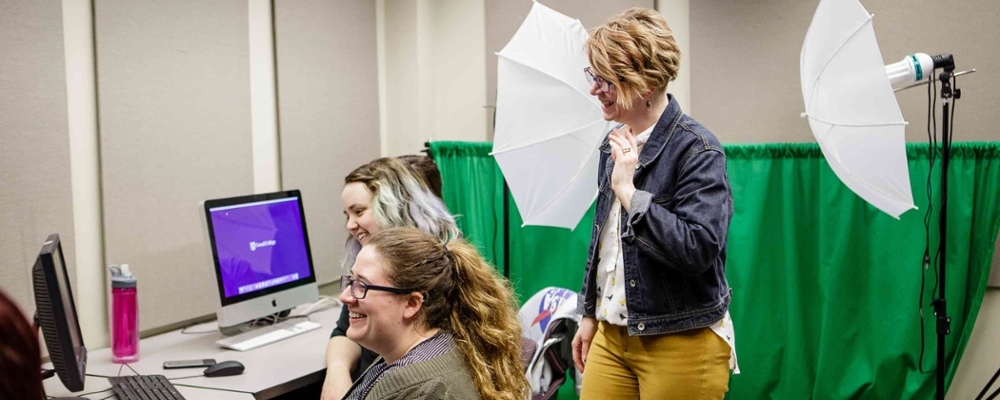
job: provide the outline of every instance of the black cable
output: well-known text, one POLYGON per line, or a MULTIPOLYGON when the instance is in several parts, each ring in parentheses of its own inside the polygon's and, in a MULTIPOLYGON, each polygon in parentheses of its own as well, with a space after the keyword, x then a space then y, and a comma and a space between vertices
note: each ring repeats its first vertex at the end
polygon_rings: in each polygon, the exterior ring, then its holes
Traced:
POLYGON ((252 321, 240 327, 241 333, 245 333, 253 330, 257 328, 262 328, 268 326, 270 326, 290 320, 303 318, 311 322, 311 318, 307 315, 298 315, 283 317, 278 317, 278 312, 252 321))
POLYGON ((128 367, 135 375, 141 375, 139 376, 143 375, 139 373, 128 364, 126 363, 127 364, 122 364, 128 367))
POLYGON ((920 331, 920 348, 918 362, 918 370, 922 373, 926 373, 923 368, 923 359, 925 351, 925 342, 926 338, 925 329, 925 322, 923 310, 926 285, 926 274, 930 262, 931 230, 930 225, 932 220, 933 208, 933 195, 932 176, 935 159, 936 146, 935 139, 936 133, 932 135, 932 126, 933 107, 935 92, 931 84, 927 84, 928 100, 927 132, 929 152, 928 150, 928 158, 929 164, 926 187, 926 191, 928 203, 924 218, 925 236, 925 249, 920 272, 921 281, 918 304, 918 308, 920 331))
MULTIPOLYGON (((110 388, 102 390, 86 393, 80 394, 73 397, 81 398, 85 398, 83 397, 86 396, 99 393, 106 392, 113 389, 114 388, 110 388)), ((50 396, 49 396, 49 398, 55 398, 50 396)))
POLYGON ((199 374, 201 375, 196 375, 181 377, 173 378, 169 378, 166 380, 170 381, 184 379, 188 379, 193 378, 202 377, 206 376, 203 374, 199 374))
POLYGON ((955 114, 957 106, 957 101, 960 96, 959 94, 960 92, 957 86, 957 77, 953 74, 951 78, 952 83, 952 87, 955 93, 952 97, 951 114, 949 124, 949 139, 948 146, 950 150, 955 134, 954 135, 955 114))
MULTIPOLYGON (((937 294, 939 282, 939 267, 940 245, 939 245, 932 260, 932 264, 934 268, 934 285, 931 292, 937 294)), ((932 111, 931 115, 932 119, 933 141, 932 151, 936 152, 939 146, 937 128, 936 113, 932 111)), ((935 95, 932 102, 932 109, 936 110, 937 81, 931 77, 931 84, 932 90, 935 95)), ((941 199, 942 207, 939 213, 945 211, 945 199, 941 199)), ((942 138, 941 142, 943 143, 946 138, 942 138)))

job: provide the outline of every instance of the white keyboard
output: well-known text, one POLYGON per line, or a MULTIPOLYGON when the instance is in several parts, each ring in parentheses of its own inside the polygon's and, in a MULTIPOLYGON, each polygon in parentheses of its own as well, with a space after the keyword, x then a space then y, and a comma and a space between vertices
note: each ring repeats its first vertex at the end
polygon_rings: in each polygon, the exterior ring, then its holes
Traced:
POLYGON ((276 324, 259 328, 233 336, 216 341, 216 343, 222 347, 240 351, 246 351, 282 340, 310 331, 320 328, 323 325, 309 321, 303 321, 295 323, 287 321, 276 324))

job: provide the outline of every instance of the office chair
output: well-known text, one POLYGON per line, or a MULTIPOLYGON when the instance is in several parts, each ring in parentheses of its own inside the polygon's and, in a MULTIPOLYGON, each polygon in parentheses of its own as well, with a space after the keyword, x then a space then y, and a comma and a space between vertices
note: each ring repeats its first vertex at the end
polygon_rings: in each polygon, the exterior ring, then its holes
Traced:
MULTIPOLYGON (((532 400, 547 400, 553 398, 558 390, 566 380, 566 373, 570 370, 575 371, 572 358, 572 348, 571 343, 579 324, 580 316, 576 314, 577 294, 567 289, 550 287, 538 292, 525 302, 518 314, 522 329, 522 342, 532 341, 534 350, 526 366, 526 373, 532 387, 532 400)), ((577 371, 573 375, 578 394, 582 376, 577 371)))

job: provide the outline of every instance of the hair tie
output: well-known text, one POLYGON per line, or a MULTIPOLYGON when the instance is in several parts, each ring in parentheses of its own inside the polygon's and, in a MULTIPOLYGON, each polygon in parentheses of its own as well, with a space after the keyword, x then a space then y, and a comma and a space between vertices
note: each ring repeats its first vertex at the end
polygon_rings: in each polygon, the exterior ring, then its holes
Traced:
POLYGON ((451 271, 453 279, 456 284, 461 285, 462 283, 462 278, 459 272, 459 268, 455 259, 451 251, 448 247, 449 241, 442 245, 444 250, 442 255, 451 271))
POLYGON ((444 251, 442 257, 446 259, 446 261, 450 263, 450 264, 454 264, 454 260, 451 253, 450 249, 448 247, 448 243, 450 243, 450 239, 449 241, 443 244, 442 246, 444 251))

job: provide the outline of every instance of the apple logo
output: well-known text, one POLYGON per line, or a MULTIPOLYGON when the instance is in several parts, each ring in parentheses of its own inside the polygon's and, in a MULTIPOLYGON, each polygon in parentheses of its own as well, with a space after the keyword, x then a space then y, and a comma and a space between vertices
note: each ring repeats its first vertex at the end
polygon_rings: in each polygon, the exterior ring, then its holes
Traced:
POLYGON ((277 307, 277 304, 275 299, 272 299, 272 305, 273 307, 277 307))

